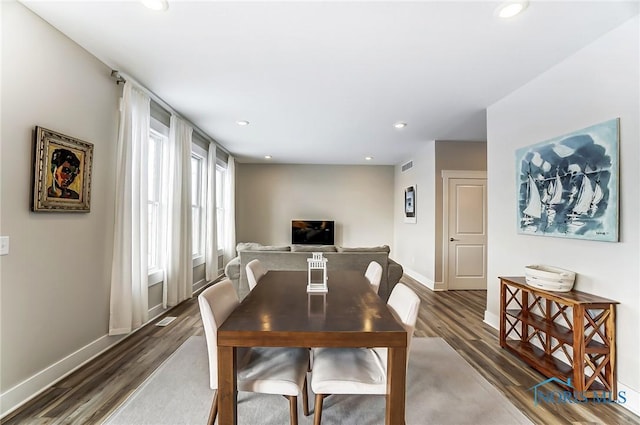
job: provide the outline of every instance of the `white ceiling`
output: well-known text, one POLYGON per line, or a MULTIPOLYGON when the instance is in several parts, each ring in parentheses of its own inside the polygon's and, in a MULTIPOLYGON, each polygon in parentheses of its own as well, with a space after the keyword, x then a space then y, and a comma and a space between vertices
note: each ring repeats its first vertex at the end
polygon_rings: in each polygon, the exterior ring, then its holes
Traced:
POLYGON ((524 13, 507 21, 493 15, 500 2, 473 1, 405 2, 392 1, 316 2, 176 1, 171 1, 167 12, 153 12, 135 1, 26 1, 22 3, 109 66, 134 78, 234 154, 242 162, 266 162, 263 155, 273 155, 272 162, 289 163, 356 164, 398 164, 410 158, 426 140, 486 140, 485 108, 639 12, 638 2, 533 1, 524 13), (402 131, 392 127, 399 120, 409 123, 402 131), (247 127, 237 126, 238 119, 251 121, 247 127), (368 155, 375 157, 371 162, 363 159, 368 155))

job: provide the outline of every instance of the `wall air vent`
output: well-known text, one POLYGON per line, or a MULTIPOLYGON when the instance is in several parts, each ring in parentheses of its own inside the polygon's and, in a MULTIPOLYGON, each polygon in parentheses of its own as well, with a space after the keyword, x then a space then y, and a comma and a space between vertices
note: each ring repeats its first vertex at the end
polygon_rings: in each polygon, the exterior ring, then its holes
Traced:
POLYGON ((413 161, 411 160, 405 163, 401 166, 401 170, 402 172, 406 172, 407 171, 413 167, 413 161))

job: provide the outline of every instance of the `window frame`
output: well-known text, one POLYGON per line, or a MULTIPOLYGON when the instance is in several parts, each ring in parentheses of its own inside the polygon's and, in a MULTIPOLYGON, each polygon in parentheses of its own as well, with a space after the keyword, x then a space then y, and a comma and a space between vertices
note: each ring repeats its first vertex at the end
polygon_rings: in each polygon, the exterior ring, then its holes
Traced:
MULTIPOLYGON (((191 200, 192 210, 192 218, 193 216, 193 208, 200 208, 199 239, 200 243, 199 252, 196 253, 192 252, 193 268, 199 266, 205 263, 205 255, 206 249, 205 245, 206 237, 207 191, 208 155, 207 151, 199 145, 192 143, 191 156, 192 159, 197 159, 200 163, 199 187, 197 191, 199 194, 199 206, 194 205, 194 199, 191 200)), ((194 182, 192 180, 192 195, 194 182)), ((192 221, 192 233, 193 231, 194 224, 192 221)))
MULTIPOLYGON (((155 174, 156 178, 154 182, 156 186, 157 199, 152 201, 147 195, 147 208, 149 208, 150 201, 157 203, 156 228, 154 231, 157 237, 155 247, 156 253, 155 263, 151 268, 148 261, 148 287, 164 281, 163 253, 166 242, 163 237, 164 232, 160 231, 160 227, 166 218, 165 215, 164 201, 162 197, 163 189, 163 169, 165 164, 164 157, 168 145, 169 135, 169 127, 155 118, 150 117, 149 140, 150 144, 151 138, 155 138, 160 141, 162 149, 157 155, 154 162, 157 167, 155 174)), ((147 223, 147 230, 151 236, 151 230, 148 223, 147 223)), ((150 243, 147 248, 149 254, 152 248, 150 243)), ((147 209, 147 217, 149 217, 149 210, 147 209)), ((146 166, 151 167, 150 162, 146 166)))
POLYGON ((225 216, 228 212, 225 203, 227 187, 226 186, 227 163, 226 163, 218 158, 216 160, 216 200, 215 204, 216 210, 216 228, 217 250, 218 258, 224 256, 224 239, 225 231, 224 227, 225 221, 225 216), (220 205, 218 205, 218 200, 220 200, 220 205))

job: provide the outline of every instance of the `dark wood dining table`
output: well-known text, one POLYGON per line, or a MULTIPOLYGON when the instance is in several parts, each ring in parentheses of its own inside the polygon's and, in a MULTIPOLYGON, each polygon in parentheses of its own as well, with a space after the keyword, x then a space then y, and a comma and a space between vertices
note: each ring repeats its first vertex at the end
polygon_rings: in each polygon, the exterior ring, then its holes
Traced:
POLYGON ((406 361, 407 357, 407 333, 374 291, 361 272, 351 271, 329 271, 328 276, 328 292, 324 294, 307 294, 307 271, 270 271, 260 279, 256 286, 218 329, 218 420, 220 425, 237 424, 237 393, 236 348, 244 347, 388 347, 386 411, 385 425, 400 425, 405 423, 406 361))

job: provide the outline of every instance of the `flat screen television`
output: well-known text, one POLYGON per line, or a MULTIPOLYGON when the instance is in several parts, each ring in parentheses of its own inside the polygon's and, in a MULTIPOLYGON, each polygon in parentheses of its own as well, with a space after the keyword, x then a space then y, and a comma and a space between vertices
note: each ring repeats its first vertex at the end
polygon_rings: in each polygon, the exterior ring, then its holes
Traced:
POLYGON ((292 220, 292 244, 334 245, 334 221, 325 220, 321 221, 305 220, 292 220))

